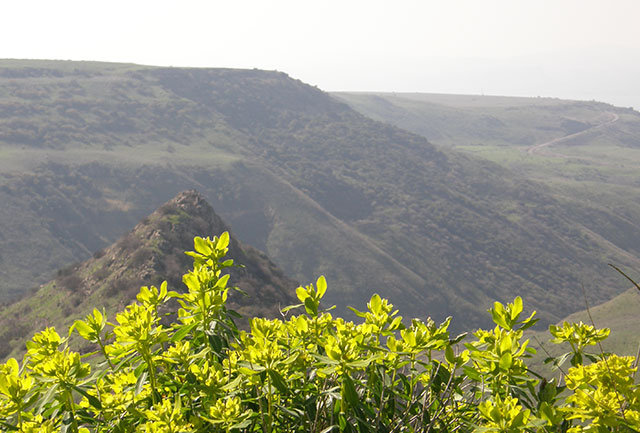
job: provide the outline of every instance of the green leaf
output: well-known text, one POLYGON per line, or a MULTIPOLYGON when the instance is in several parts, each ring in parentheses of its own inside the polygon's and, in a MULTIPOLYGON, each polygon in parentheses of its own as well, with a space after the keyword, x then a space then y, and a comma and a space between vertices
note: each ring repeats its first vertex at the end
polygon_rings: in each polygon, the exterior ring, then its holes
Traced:
POLYGON ((135 391, 135 395, 139 395, 142 391, 145 384, 146 382, 147 374, 146 370, 139 375, 139 376, 136 383, 135 391))
MULTIPOLYGON (((215 335, 208 335, 208 337, 209 345, 211 349, 216 355, 220 356, 220 355, 222 351, 224 340, 218 335, 213 334, 215 335)), ((213 327, 214 323, 212 323, 213 327)))
POLYGON ((538 319, 533 319, 533 316, 537 313, 534 311, 529 318, 522 322, 524 324, 518 329, 522 331, 527 329, 535 325, 538 321, 538 319))
POLYGON ((224 274, 226 275, 221 276, 216 284, 216 287, 219 288, 223 289, 227 287, 226 286, 230 277, 230 275, 228 274, 224 274))
POLYGON ((228 309, 227 312, 229 315, 235 318, 239 318, 238 319, 243 317, 242 314, 241 314, 234 310, 230 309, 228 309))
POLYGON ((7 429, 6 431, 18 431, 18 427, 16 427, 4 421, 0 421, 0 425, 1 425, 7 429))
POLYGON ((87 340, 91 341, 91 335, 93 332, 92 328, 85 322, 81 320, 76 320, 73 325, 71 329, 75 329, 81 337, 87 340))
POLYGON ((377 314, 375 315, 380 314, 382 310, 381 311, 382 302, 380 297, 378 294, 374 294, 371 298, 369 304, 369 308, 372 313, 377 314))
POLYGON ((317 290, 316 299, 319 300, 323 297, 326 291, 327 287, 326 278, 325 280, 324 274, 317 279, 316 286, 317 290))
POLYGON ((456 344, 463 340, 467 335, 467 333, 466 332, 456 336, 455 338, 450 340, 449 343, 452 345, 456 344))
POLYGON ((500 368, 503 370, 509 370, 512 364, 512 354, 509 352, 505 352, 501 357, 499 363, 500 368))
POLYGON ((524 416, 529 414, 527 410, 520 412, 513 418, 511 422, 511 426, 516 428, 523 427, 524 425, 524 416))
POLYGON ((352 407, 357 407, 359 403, 359 398, 357 393, 353 382, 349 376, 343 374, 342 378, 343 384, 343 393, 346 400, 352 407))
POLYGON ((505 329, 511 329, 504 317, 505 312, 504 307, 500 302, 494 302, 494 308, 490 310, 494 323, 505 329))
POLYGON ((286 358, 282 361, 282 364, 286 365, 290 365, 291 364, 297 360, 300 354, 301 353, 295 353, 286 358))
POLYGON ((104 322, 104 317, 103 315, 98 309, 94 308, 93 311, 93 315, 96 323, 99 324, 103 324, 104 322))
POLYGON ((456 363, 455 362, 455 358, 452 346, 448 344, 445 350, 445 357, 448 362, 452 364, 456 363))
POLYGON ((268 369, 267 372, 271 379, 272 383, 279 392, 283 394, 287 394, 289 390, 285 380, 281 375, 281 374, 276 371, 272 369, 268 369))
POLYGON ((500 353, 511 352, 512 345, 512 341, 509 335, 505 335, 501 338, 500 343, 500 345, 499 350, 500 348, 500 353))
POLYGON ((194 239, 194 249, 199 253, 203 255, 207 256, 211 255, 213 251, 211 247, 210 246, 209 242, 201 237, 196 236, 194 239))
POLYGON ((338 419, 339 421, 339 427, 341 432, 345 431, 346 430, 347 422, 344 415, 342 414, 340 414, 338 419))
POLYGON ((368 367, 371 362, 377 358, 376 356, 373 356, 363 360, 359 360, 348 362, 347 364, 349 367, 358 369, 359 368, 364 368, 368 367))
POLYGON ((571 365, 574 367, 578 366, 576 365, 581 365, 583 362, 582 354, 579 352, 578 352, 574 354, 570 360, 571 365))
POLYGON ((281 309, 280 311, 283 313, 285 313, 293 309, 295 309, 300 307, 304 304, 298 304, 294 305, 290 305, 281 309))
POLYGON ((516 320, 516 319, 522 311, 523 309, 523 302, 521 297, 517 296, 514 300, 511 310, 511 318, 512 320, 516 320))
POLYGON ((228 247, 230 239, 229 237, 229 233, 225 231, 226 232, 222 233, 218 239, 216 246, 216 249, 220 251, 221 250, 223 250, 228 247))
POLYGON ((300 301, 304 303, 307 298, 309 297, 309 295, 307 291, 304 287, 300 286, 296 288, 296 295, 300 301))
POLYGON ((203 255, 199 253, 191 251, 185 251, 185 253, 184 254, 194 258, 196 263, 203 260, 203 255))
POLYGON ((185 326, 185 325, 181 326, 179 330, 173 334, 169 341, 173 342, 180 341, 186 336, 198 325, 199 325, 199 322, 194 322, 194 323, 185 326))
POLYGON ((83 389, 75 385, 71 384, 70 384, 73 389, 85 397, 86 397, 90 405, 99 410, 103 409, 102 408, 100 400, 94 396, 88 393, 83 389))
POLYGON ((246 376, 251 376, 255 374, 259 373, 259 371, 254 370, 247 367, 239 367, 238 370, 238 372, 246 376))
POLYGON ((223 391, 227 391, 236 390, 243 379, 241 376, 237 376, 236 378, 221 388, 223 391))
POLYGON ((470 379, 472 380, 479 381, 481 380, 481 376, 479 372, 474 368, 469 366, 464 366, 463 368, 465 376, 470 379))
POLYGON ((176 291, 168 291, 167 296, 169 298, 183 298, 184 295, 176 291))
POLYGON ((193 274, 185 274, 183 277, 183 281, 186 286, 192 291, 197 291, 200 287, 200 282, 197 277, 193 274))
POLYGON ((346 307, 356 314, 356 316, 363 318, 365 318, 367 313, 362 312, 350 306, 346 307))
POLYGON ((539 393, 539 400, 543 402, 553 403, 554 400, 557 394, 557 389, 554 382, 547 382, 545 381, 544 385, 539 393))
POLYGON ((57 394, 59 388, 58 384, 54 384, 50 386, 46 394, 40 398, 39 405, 36 414, 42 414, 44 410, 48 407, 49 403, 54 400, 57 394))
POLYGON ((144 303, 145 301, 149 301, 152 295, 148 287, 144 286, 142 286, 139 293, 136 297, 139 302, 144 303))
POLYGON ((318 307, 319 305, 317 301, 313 300, 311 297, 307 297, 304 301, 305 309, 308 314, 313 317, 317 317, 318 307))
POLYGON ((399 317, 394 318, 390 325, 388 329, 391 331, 399 329, 403 328, 402 327, 402 317, 398 316, 399 317))
POLYGON ((250 419, 246 419, 239 423, 237 423, 235 424, 230 427, 231 430, 243 429, 247 427, 251 424, 251 420, 250 419))
POLYGON ((167 281, 164 281, 161 283, 159 297, 160 299, 164 299, 166 297, 167 293, 167 281))

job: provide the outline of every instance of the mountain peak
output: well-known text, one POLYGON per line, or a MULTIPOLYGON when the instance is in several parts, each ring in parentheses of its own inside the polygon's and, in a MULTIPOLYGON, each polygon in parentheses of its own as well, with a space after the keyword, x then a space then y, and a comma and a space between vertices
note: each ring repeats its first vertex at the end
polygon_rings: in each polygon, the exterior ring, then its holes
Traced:
POLYGON ((196 189, 191 189, 179 193, 172 199, 167 202, 164 206, 173 206, 191 214, 203 213, 211 213, 213 210, 200 193, 196 189))
MULTIPOLYGON (((144 219, 112 245, 96 253, 89 260, 60 270, 54 280, 42 286, 39 291, 9 306, 0 312, 0 338, 0 359, 15 350, 22 350, 25 338, 47 326, 65 327, 87 314, 94 308, 104 308, 111 314, 134 300, 141 286, 158 285, 166 280, 171 290, 186 291, 181 278, 192 266, 191 258, 183 252, 193 249, 194 236, 211 237, 230 230, 199 192, 190 190, 180 193, 144 219)), ((229 268, 230 286, 239 286, 248 296, 231 291, 227 305, 247 318, 255 316, 277 317, 280 308, 296 302, 293 293, 297 283, 285 276, 282 271, 261 252, 250 246, 244 245, 231 236, 228 257, 240 266, 229 268)))

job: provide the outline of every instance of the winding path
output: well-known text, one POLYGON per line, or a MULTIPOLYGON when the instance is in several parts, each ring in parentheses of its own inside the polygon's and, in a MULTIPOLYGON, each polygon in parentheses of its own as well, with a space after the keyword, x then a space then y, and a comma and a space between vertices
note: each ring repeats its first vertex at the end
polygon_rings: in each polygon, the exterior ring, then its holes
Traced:
POLYGON ((609 119, 599 124, 578 132, 551 140, 550 141, 534 145, 526 149, 528 155, 533 155, 540 152, 543 149, 577 137, 594 131, 601 128, 614 123, 619 120, 619 115, 615 113, 606 111, 606 113, 609 117, 609 119))

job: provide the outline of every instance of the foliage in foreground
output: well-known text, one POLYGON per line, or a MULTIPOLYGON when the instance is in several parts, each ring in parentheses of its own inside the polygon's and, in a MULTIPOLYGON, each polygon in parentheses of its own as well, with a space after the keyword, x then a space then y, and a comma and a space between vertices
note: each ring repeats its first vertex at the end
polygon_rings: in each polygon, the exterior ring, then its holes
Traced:
POLYGON ((570 345, 569 353, 552 361, 558 365, 568 359, 571 365, 559 382, 545 380, 528 369, 526 361, 533 351, 523 339, 523 331, 535 323, 534 315, 524 318, 522 301, 519 297, 506 306, 496 302, 490 311, 496 328, 453 338, 448 333, 449 319, 437 326, 432 320, 404 322, 388 301, 374 294, 364 311, 353 310, 363 320, 358 324, 334 317, 319 304, 327 288, 325 278, 295 291, 301 304, 285 308, 286 320, 251 319, 251 332, 239 331, 233 320, 234 312, 226 309, 228 275, 223 272, 234 263, 224 259, 230 241, 227 232, 217 238, 195 238, 194 269, 183 277, 188 293, 169 292, 165 285, 141 289, 136 301, 110 321, 98 309, 69 329, 95 345, 96 352, 82 356, 69 348, 68 341, 50 327, 32 337, 22 364, 12 358, 0 367, 0 419, 5 431, 36 432, 214 432, 249 431, 274 432, 417 432, 436 431, 519 432, 637 431, 640 427, 640 388, 634 384, 635 360, 631 357, 589 353, 585 350, 608 336, 608 330, 597 330, 588 325, 567 323, 550 329, 555 342, 570 345))

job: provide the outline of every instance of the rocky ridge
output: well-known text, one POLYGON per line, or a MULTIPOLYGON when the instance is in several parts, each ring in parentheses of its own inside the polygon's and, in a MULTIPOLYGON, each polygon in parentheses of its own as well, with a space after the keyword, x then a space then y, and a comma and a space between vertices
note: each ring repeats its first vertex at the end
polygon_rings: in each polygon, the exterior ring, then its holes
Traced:
MULTIPOLYGON (((112 245, 95 253, 89 260, 60 270, 53 281, 43 285, 34 293, 0 311, 1 347, 0 358, 23 349, 25 339, 47 326, 54 326, 63 332, 73 321, 86 315, 94 308, 104 308, 112 315, 134 300, 141 286, 158 285, 167 280, 170 290, 185 291, 181 276, 192 267, 192 259, 183 252, 193 250, 194 236, 216 236, 230 229, 200 194, 194 190, 180 193, 144 219, 112 245)), ((296 302, 294 292, 297 283, 289 278, 262 252, 239 241, 231 234, 228 257, 233 259, 238 266, 229 269, 230 285, 241 288, 247 295, 231 290, 228 306, 246 318, 255 316, 278 317, 281 308, 296 302)))

